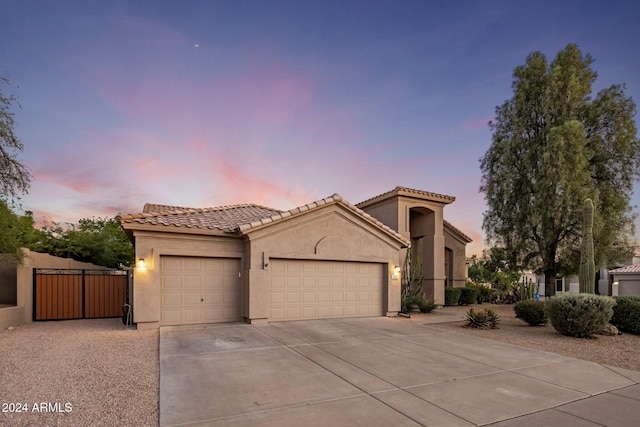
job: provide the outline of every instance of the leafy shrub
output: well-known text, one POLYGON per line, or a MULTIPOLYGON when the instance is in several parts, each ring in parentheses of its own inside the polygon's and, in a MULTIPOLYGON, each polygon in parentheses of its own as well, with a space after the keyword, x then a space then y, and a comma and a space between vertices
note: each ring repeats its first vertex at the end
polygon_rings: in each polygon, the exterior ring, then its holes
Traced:
POLYGON ((481 329, 496 329, 500 319, 498 314, 489 309, 485 310, 474 310, 472 307, 466 314, 467 327, 471 327, 481 329))
POLYGON ((467 281, 466 287, 475 289, 478 291, 477 298, 477 303, 480 304, 486 302, 491 302, 491 297, 496 291, 490 287, 479 284, 475 284, 467 281))
POLYGON ((401 302, 401 312, 404 313, 411 313, 414 309, 415 302, 416 296, 412 295, 406 297, 404 297, 401 302))
POLYGON ((515 304, 513 308, 517 318, 522 320, 532 326, 538 326, 547 324, 548 319, 545 312, 545 305, 543 301, 525 300, 527 301, 521 301, 515 304))
POLYGON ((610 320, 613 314, 613 308, 616 303, 612 297, 601 296, 590 294, 579 294, 571 293, 553 297, 548 299, 545 306, 545 311, 553 327, 561 334, 580 338, 589 337, 601 331, 610 320))
POLYGON ((458 305, 462 291, 462 288, 449 287, 445 287, 445 305, 447 306, 458 305))
POLYGON ((621 331, 622 331, 634 334, 640 334, 640 296, 617 296, 613 299, 617 302, 613 309, 613 315, 611 322, 621 331))
POLYGON ((436 309, 436 305, 433 299, 427 299, 421 296, 417 296, 415 299, 415 303, 421 313, 429 313, 436 309))
POLYGON ((475 304, 477 303, 478 289, 473 288, 469 287, 465 287, 463 288, 459 288, 461 291, 460 297, 458 303, 460 305, 464 305, 475 304))

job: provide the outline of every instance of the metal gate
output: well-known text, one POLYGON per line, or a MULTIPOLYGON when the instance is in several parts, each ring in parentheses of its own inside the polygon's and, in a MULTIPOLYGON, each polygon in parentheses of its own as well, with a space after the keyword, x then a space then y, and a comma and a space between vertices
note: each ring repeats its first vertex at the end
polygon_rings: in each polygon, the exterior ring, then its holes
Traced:
POLYGON ((131 275, 129 271, 117 270, 48 269, 33 269, 33 321, 123 317, 123 305, 128 302, 129 283, 131 275))

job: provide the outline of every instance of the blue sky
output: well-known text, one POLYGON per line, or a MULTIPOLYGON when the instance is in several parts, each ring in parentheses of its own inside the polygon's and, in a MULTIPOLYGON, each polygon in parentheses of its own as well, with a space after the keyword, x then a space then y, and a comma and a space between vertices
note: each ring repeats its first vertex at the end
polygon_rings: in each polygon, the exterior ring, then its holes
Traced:
MULTIPOLYGON (((31 1, 3 0, 0 6, 0 75, 9 78, 12 86, 1 89, 17 96, 23 109, 15 110, 16 133, 26 147, 20 157, 33 173, 33 185, 22 206, 34 212, 37 221, 75 221, 84 217, 103 217, 140 211, 145 202, 201 207, 254 202, 284 210, 338 193, 353 204, 401 185, 454 196, 458 199, 445 208, 445 217, 474 239, 467 254, 478 253, 483 245, 482 212, 487 208, 479 191, 480 180, 479 159, 492 143, 487 122, 493 118, 495 108, 511 96, 512 71, 533 51, 540 50, 550 59, 570 42, 595 57, 594 69, 600 74, 593 92, 615 83, 626 83, 626 93, 640 102, 639 5, 631 1, 209 1, 31 1)), ((633 205, 640 205, 640 186, 636 184, 633 205)))

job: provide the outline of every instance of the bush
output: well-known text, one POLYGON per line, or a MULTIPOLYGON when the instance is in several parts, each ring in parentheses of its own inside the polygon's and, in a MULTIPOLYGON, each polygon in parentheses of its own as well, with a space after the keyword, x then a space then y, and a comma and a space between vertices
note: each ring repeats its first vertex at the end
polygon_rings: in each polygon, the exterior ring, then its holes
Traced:
POLYGON ((492 295, 496 292, 492 288, 479 284, 475 284, 468 282, 466 287, 469 288, 477 289, 478 292, 477 297, 477 304, 481 304, 485 302, 491 302, 492 295))
POLYGON ((527 300, 525 301, 521 301, 515 304, 513 308, 517 318, 522 320, 532 326, 538 326, 547 324, 548 319, 545 312, 545 305, 543 301, 537 301, 527 300))
POLYGON ((415 296, 411 295, 411 296, 404 297, 401 302, 401 312, 404 313, 410 313, 414 310, 415 300, 415 296))
POLYGON ((545 311, 553 327, 561 334, 580 338, 589 337, 601 331, 604 327, 611 320, 613 313, 613 308, 616 303, 612 297, 601 296, 590 294, 579 294, 571 293, 553 297, 548 299, 545 306, 545 311))
POLYGON ((617 296, 613 299, 617 302, 613 309, 613 315, 611 322, 621 331, 636 334, 640 334, 640 296, 617 296))
POLYGON ((462 291, 462 288, 449 287, 445 287, 445 305, 447 306, 458 305, 462 291))
POLYGON ((467 324, 466 326, 480 329, 496 329, 500 319, 498 315, 490 309, 484 310, 477 310, 477 311, 472 308, 467 312, 466 316, 467 324))
POLYGON ((417 296, 415 299, 415 303, 421 313, 429 313, 436 309, 436 305, 433 299, 427 299, 421 296, 417 296))
POLYGON ((477 303, 478 289, 469 287, 465 287, 463 288, 459 288, 461 291, 460 297, 458 303, 460 305, 468 305, 477 303))

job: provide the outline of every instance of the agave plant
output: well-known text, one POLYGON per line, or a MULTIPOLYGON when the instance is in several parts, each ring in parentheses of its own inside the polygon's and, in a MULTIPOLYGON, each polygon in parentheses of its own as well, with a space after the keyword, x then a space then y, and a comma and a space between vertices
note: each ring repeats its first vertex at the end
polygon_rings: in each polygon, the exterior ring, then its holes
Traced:
POLYGON ((476 310, 471 308, 466 314, 467 327, 471 327, 479 329, 496 329, 500 319, 499 315, 490 309, 486 309, 476 310))

